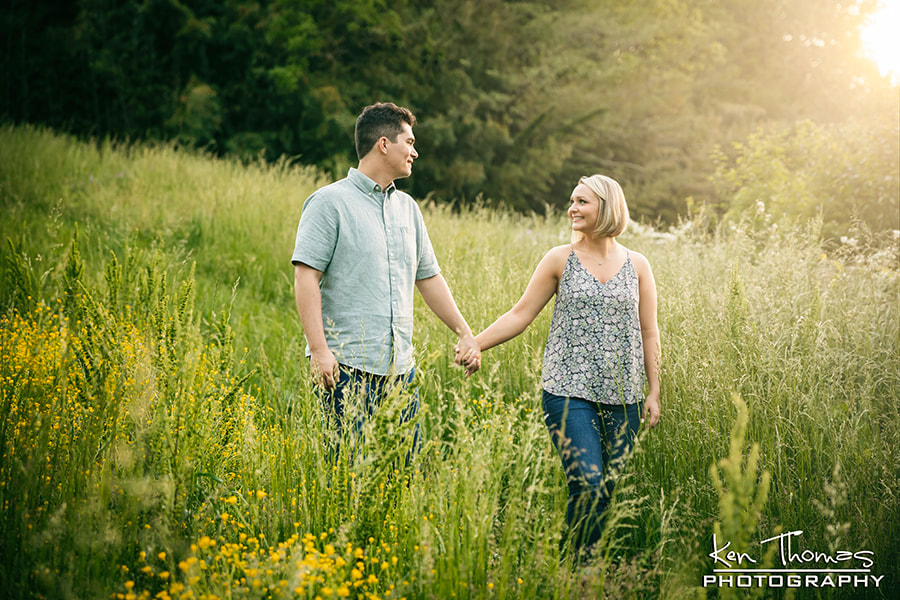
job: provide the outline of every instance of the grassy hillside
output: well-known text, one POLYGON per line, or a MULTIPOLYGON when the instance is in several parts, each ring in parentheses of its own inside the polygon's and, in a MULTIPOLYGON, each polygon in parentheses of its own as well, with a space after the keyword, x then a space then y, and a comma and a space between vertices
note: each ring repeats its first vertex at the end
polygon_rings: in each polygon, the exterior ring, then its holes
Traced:
MULTIPOLYGON (((366 431, 366 453, 353 463, 328 463, 318 402, 310 387, 291 288, 290 253, 302 201, 323 182, 314 172, 281 164, 244 166, 163 147, 84 144, 47 131, 7 126, 0 131, 0 260, 0 588, 17 597, 483 598, 726 597, 729 590, 703 589, 702 577, 713 574, 713 532, 763 564, 762 540, 797 529, 793 552, 871 551, 871 575, 883 576, 879 587, 825 589, 823 597, 889 597, 900 580, 900 413, 900 312, 897 238, 864 240, 825 252, 817 242, 815 227, 707 232, 689 225, 665 235, 634 225, 621 241, 649 258, 657 280, 663 353, 661 426, 641 433, 595 566, 574 570, 564 536, 565 482, 540 416, 540 366, 551 310, 549 306, 523 336, 485 354, 483 370, 468 380, 451 364, 453 337, 417 297, 416 334, 423 450, 406 466, 394 415, 402 398, 393 398, 366 431)), ((480 331, 515 302, 544 251, 567 240, 561 197, 556 217, 542 218, 422 205, 444 275, 471 327, 480 331)), ((824 568, 822 555, 791 568, 824 568)), ((819 591, 799 586, 796 597, 818 597, 819 591)), ((858 557, 834 566, 858 569, 858 557)))

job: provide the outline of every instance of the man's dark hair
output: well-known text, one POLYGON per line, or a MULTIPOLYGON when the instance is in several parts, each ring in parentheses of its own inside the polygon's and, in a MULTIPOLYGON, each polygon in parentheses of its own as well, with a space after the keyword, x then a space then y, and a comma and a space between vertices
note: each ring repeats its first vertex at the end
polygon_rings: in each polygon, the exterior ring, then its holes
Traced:
POLYGON ((412 127, 416 125, 416 118, 409 110, 390 102, 383 103, 379 102, 365 107, 356 122, 355 133, 355 145, 358 159, 362 159, 382 136, 394 141, 402 130, 402 123, 406 122, 412 127))

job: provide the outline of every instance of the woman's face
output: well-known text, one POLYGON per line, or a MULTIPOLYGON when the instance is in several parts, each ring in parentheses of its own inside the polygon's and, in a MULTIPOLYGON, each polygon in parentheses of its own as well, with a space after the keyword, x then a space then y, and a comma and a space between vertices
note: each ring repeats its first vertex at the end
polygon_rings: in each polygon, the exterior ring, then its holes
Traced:
POLYGON ((567 212, 572 224, 572 230, 582 232, 588 234, 595 229, 600 213, 600 201, 591 189, 584 184, 580 184, 575 187, 570 198, 570 206, 567 212))

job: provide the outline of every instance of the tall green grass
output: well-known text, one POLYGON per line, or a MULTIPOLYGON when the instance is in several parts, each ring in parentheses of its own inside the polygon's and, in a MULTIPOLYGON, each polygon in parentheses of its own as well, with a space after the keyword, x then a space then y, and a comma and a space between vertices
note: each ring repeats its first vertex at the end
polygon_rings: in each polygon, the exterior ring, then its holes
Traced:
MULTIPOLYGON (((666 236, 636 225, 621 240, 650 259, 657 280, 662 341, 662 423, 642 434, 616 499, 596 565, 574 569, 564 535, 565 481, 540 416, 540 367, 550 308, 519 338, 485 354, 483 370, 467 380, 452 364, 453 337, 417 297, 416 332, 422 449, 405 465, 396 416, 405 399, 394 396, 367 428, 364 454, 332 464, 318 402, 311 389, 291 289, 290 251, 302 201, 324 181, 312 171, 284 164, 244 166, 163 146, 123 146, 105 142, 86 144, 40 129, 7 126, 0 131, 0 205, 3 209, 0 344, 0 586, 12 597, 289 597, 470 598, 716 597, 716 590, 701 588, 714 530, 744 536, 749 544, 783 531, 803 529, 802 547, 820 551, 873 550, 881 589, 822 591, 821 597, 888 597, 900 580, 900 413, 900 307, 897 239, 865 239, 854 248, 822 250, 814 226, 712 231, 690 223, 666 236), (711 466, 724 469, 718 488, 711 466)), ((475 208, 457 212, 423 202, 425 219, 446 278, 471 326, 480 331, 515 302, 544 251, 568 240, 561 198, 554 217, 521 216, 475 208)), ((819 597, 816 591, 799 589, 798 597, 819 597)))

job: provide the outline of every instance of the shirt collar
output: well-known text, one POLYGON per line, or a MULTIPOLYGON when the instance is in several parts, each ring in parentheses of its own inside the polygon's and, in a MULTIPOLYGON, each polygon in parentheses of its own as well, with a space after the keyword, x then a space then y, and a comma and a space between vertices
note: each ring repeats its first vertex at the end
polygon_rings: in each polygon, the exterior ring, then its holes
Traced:
POLYGON ((396 189, 394 182, 391 182, 385 190, 378 184, 371 179, 356 168, 350 167, 347 178, 362 191, 365 193, 392 194, 396 189))

